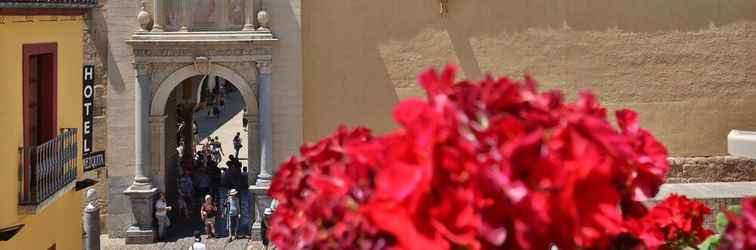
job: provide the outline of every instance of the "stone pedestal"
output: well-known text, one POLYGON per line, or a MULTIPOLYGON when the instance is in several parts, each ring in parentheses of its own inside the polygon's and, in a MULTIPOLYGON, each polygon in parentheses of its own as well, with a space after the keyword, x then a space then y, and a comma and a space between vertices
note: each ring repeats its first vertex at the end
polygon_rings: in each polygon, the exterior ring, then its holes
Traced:
POLYGON ((146 189, 140 189, 132 185, 123 193, 130 198, 132 212, 134 216, 134 222, 128 229, 126 233, 126 244, 143 244, 155 242, 156 236, 153 227, 153 220, 155 196, 157 193, 157 188, 153 187, 149 187, 146 189))
POLYGON ((266 208, 270 206, 272 199, 267 193, 269 189, 269 186, 250 185, 249 190, 252 196, 254 208, 254 212, 258 215, 253 218, 255 220, 254 223, 261 223, 263 216, 262 216, 266 208))

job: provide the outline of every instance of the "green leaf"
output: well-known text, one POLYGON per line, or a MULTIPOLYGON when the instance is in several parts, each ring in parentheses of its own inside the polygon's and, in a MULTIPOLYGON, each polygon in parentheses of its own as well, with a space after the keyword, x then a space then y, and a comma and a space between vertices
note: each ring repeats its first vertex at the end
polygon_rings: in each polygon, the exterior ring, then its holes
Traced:
MULTIPOLYGON (((715 226, 718 233, 723 233, 727 226, 728 222, 727 218, 723 212, 718 212, 716 216, 715 226)), ((731 205, 733 206, 728 206, 727 210, 738 215, 739 215, 741 209, 740 205, 731 205)))
POLYGON ((741 211, 741 206, 739 205, 731 205, 730 207, 729 205, 727 209, 732 212, 736 214, 736 215, 740 215, 741 211))
POLYGON ((698 245, 698 249, 703 250, 715 250, 719 245, 720 239, 720 235, 718 234, 714 234, 716 235, 712 235, 705 240, 700 244, 698 245))

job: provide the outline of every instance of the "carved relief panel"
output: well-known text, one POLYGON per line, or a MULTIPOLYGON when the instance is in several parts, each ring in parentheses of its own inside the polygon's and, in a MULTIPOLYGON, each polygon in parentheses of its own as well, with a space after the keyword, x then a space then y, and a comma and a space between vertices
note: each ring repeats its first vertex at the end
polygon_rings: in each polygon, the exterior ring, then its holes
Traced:
POLYGON ((226 30, 240 30, 244 23, 244 0, 168 0, 166 4, 167 27, 171 31, 179 30, 183 27, 186 27, 188 31, 203 31, 226 30))

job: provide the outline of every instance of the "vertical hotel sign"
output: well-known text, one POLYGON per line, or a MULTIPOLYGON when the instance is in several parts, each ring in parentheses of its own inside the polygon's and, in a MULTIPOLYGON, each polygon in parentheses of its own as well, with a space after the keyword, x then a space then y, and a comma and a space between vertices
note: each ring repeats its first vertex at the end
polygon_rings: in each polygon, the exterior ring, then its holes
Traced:
POLYGON ((83 68, 83 155, 86 156, 92 152, 93 133, 93 113, 94 91, 94 65, 85 65, 83 68))

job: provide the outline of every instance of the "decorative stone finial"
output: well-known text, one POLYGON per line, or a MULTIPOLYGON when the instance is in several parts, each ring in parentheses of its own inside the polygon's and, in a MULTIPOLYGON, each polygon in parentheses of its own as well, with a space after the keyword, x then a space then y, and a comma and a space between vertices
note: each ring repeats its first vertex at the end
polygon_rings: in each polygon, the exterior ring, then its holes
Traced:
POLYGON ((141 1, 141 8, 137 16, 137 19, 140 25, 140 27, 139 31, 145 31, 149 29, 152 22, 152 15, 148 12, 146 10, 146 3, 145 1, 141 1))
POLYGON ((267 11, 263 9, 258 12, 257 17, 258 23, 260 24, 260 28, 259 26, 258 31, 268 31, 270 30, 268 25, 270 20, 270 16, 268 12, 267 11))
POLYGON ((91 188, 87 190, 86 195, 86 199, 88 203, 87 206, 87 208, 95 208, 95 203, 97 199, 97 193, 95 189, 91 188))

